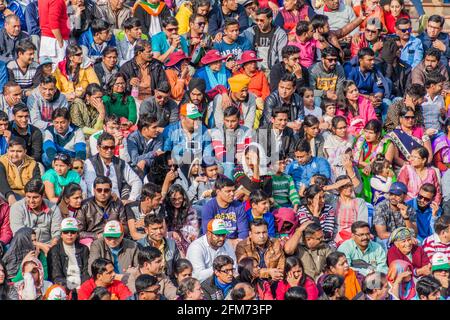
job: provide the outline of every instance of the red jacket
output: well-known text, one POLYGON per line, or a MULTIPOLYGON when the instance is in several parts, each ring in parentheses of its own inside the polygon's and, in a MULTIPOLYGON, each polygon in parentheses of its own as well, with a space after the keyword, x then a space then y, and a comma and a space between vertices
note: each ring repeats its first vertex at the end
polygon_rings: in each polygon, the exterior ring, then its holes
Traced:
MULTIPOLYGON (((422 268, 424 266, 430 263, 430 261, 427 255, 421 246, 414 245, 411 253, 412 255, 412 264, 414 268, 414 273, 416 276, 416 269, 422 268)), ((393 261, 398 259, 406 261, 411 263, 407 256, 400 252, 400 250, 393 244, 388 251, 387 256, 387 260, 388 266, 393 261)))
MULTIPOLYGON (((120 281, 114 280, 112 284, 106 289, 110 292, 112 297, 115 295, 119 300, 127 300, 132 294, 128 287, 120 281)), ((89 300, 89 298, 96 287, 95 280, 92 278, 84 282, 78 291, 78 300, 89 300)))
MULTIPOLYGON (((317 300, 319 295, 319 291, 316 285, 313 280, 308 277, 307 277, 305 282, 303 286, 307 293, 307 300, 317 300)), ((291 286, 290 285, 287 281, 278 281, 278 284, 276 288, 276 300, 284 300, 285 293, 288 291, 291 286)))
POLYGON ((13 236, 12 230, 10 228, 10 208, 8 204, 0 198, 0 240, 4 245, 9 244, 13 236))
POLYGON ((39 0, 38 3, 39 20, 41 31, 41 35, 46 37, 55 38, 54 33, 50 30, 59 29, 64 40, 68 40, 70 35, 69 20, 67 12, 67 8, 66 4, 64 0, 39 0))

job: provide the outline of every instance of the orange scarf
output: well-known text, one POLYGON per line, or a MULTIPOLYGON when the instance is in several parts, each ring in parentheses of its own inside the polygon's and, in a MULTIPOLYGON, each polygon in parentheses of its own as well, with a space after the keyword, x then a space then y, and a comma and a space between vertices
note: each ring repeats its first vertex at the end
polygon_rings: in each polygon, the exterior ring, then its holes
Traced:
POLYGON ((351 269, 349 269, 349 271, 345 277, 345 296, 350 300, 354 298, 361 290, 361 288, 356 276, 356 272, 351 269))

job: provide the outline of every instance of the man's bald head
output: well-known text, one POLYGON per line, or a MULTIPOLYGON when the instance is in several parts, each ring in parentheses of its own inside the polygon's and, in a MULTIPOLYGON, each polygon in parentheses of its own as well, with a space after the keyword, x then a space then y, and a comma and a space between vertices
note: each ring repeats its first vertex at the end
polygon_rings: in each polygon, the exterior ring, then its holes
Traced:
POLYGON ((234 300, 255 300, 256 294, 254 289, 249 283, 243 282, 239 283, 232 289, 231 294, 231 299, 234 300))

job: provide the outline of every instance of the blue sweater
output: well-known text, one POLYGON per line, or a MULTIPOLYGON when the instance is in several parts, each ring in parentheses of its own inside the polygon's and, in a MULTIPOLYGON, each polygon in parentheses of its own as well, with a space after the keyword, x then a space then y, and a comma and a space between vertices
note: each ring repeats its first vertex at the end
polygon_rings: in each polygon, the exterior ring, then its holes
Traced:
POLYGON ((219 32, 223 32, 223 28, 225 23, 225 18, 233 18, 238 20, 241 33, 249 27, 249 21, 248 16, 243 6, 239 4, 236 12, 232 12, 230 15, 226 16, 223 15, 220 4, 213 6, 209 14, 208 19, 208 32, 213 38, 219 32))
POLYGON ((412 207, 416 212, 416 220, 418 232, 417 239, 421 242, 426 238, 434 233, 434 225, 438 217, 440 217, 442 213, 442 209, 440 207, 437 213, 437 217, 435 219, 432 215, 432 210, 430 206, 423 211, 418 208, 417 197, 406 202, 407 205, 412 207))
MULTIPOLYGON (((265 220, 268 225, 268 230, 269 238, 270 236, 272 238, 276 236, 275 226, 275 222, 273 214, 270 212, 268 212, 263 215, 264 222, 265 220)), ((250 209, 246 211, 247 219, 247 220, 249 223, 254 220, 252 213, 252 209, 250 207, 250 209)))
POLYGON ((327 160, 321 157, 312 157, 309 163, 304 165, 300 165, 296 160, 292 162, 286 167, 285 172, 286 174, 291 175, 294 180, 295 185, 298 191, 300 190, 302 185, 309 186, 312 176, 319 174, 323 175, 329 179, 330 179, 331 175, 331 169, 330 165, 327 160))
POLYGON ((214 197, 205 204, 202 209, 202 232, 206 234, 208 222, 212 219, 224 219, 227 229, 232 232, 226 236, 228 238, 233 239, 237 238, 241 239, 245 239, 248 235, 248 230, 249 232, 247 217, 242 203, 238 201, 233 201, 227 208, 223 208, 218 205, 216 197, 214 197))
MULTIPOLYGON (((93 36, 92 32, 92 28, 89 28, 87 31, 83 32, 78 41, 79 46, 85 46, 88 50, 88 56, 91 58, 100 58, 102 55, 102 51, 99 50, 95 45, 93 36)), ((109 46, 116 47, 116 43, 114 35, 112 35, 111 39, 107 42, 107 46, 109 46)))

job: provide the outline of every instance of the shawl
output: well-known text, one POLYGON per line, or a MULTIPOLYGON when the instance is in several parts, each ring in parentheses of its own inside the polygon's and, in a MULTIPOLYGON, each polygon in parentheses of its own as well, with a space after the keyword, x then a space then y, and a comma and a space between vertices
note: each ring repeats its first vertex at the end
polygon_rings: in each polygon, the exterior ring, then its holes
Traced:
POLYGON ((349 269, 348 273, 345 276, 345 281, 344 279, 345 287, 345 295, 347 299, 351 300, 361 291, 361 287, 358 281, 356 272, 352 269, 349 269))
POLYGON ((208 80, 209 83, 211 88, 214 88, 220 85, 227 86, 227 77, 226 73, 225 66, 223 63, 221 69, 217 72, 213 72, 209 66, 206 66, 205 69, 208 80))
POLYGON ((450 142, 446 135, 444 133, 440 133, 432 142, 432 147, 433 153, 435 156, 439 151, 442 159, 442 162, 446 164, 450 164, 450 142))
POLYGON ((389 283, 393 284, 399 274, 404 272, 408 270, 411 272, 411 277, 410 281, 406 282, 402 282, 400 285, 399 294, 399 300, 411 300, 416 296, 415 284, 412 276, 413 274, 413 268, 412 264, 406 261, 402 260, 395 260, 390 264, 387 276, 389 283))
POLYGON ((6 268, 7 274, 11 277, 15 277, 18 272, 20 264, 24 258, 30 251, 34 251, 35 249, 33 244, 31 238, 33 232, 32 228, 24 227, 17 231, 12 240, 9 248, 3 258, 6 268))
MULTIPOLYGON (((28 262, 34 262, 37 266, 39 274, 39 284, 37 285, 35 284, 36 291, 38 296, 42 295, 42 289, 44 285, 44 272, 43 267, 41 261, 37 258, 33 257, 28 259, 24 259, 21 264, 22 268, 22 277, 24 274, 24 265, 28 262)), ((20 300, 22 300, 23 292, 23 291, 25 287, 25 280, 20 282, 18 282, 16 287, 19 299, 20 300)))

